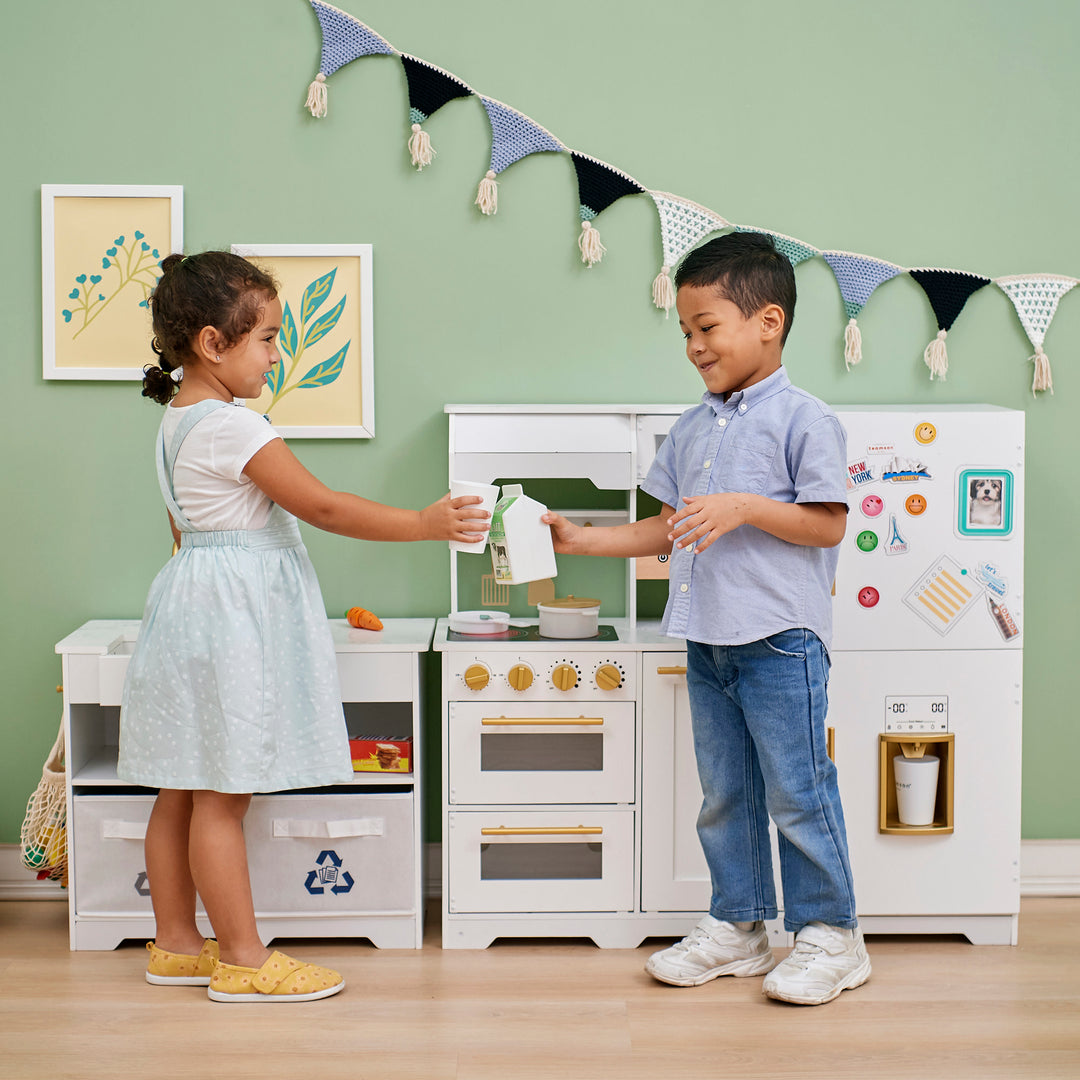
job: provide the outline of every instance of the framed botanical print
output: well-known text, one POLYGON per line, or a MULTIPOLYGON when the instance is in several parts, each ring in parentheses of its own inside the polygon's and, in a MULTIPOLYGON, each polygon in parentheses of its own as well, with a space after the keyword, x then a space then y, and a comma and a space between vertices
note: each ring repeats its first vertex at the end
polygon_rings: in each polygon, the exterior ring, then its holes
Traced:
POLYGON ((370 438, 374 436, 374 368, 372 314, 372 248, 370 244, 310 245, 295 244, 277 245, 233 244, 232 252, 248 257, 270 273, 278 281, 283 317, 277 345, 281 358, 260 398, 248 401, 248 406, 269 418, 286 438, 370 438))
POLYGON ((150 346, 151 330, 147 299, 160 275, 160 263, 170 252, 182 250, 182 187, 122 185, 42 185, 42 279, 43 375, 45 379, 141 380, 143 366, 154 359, 150 346))

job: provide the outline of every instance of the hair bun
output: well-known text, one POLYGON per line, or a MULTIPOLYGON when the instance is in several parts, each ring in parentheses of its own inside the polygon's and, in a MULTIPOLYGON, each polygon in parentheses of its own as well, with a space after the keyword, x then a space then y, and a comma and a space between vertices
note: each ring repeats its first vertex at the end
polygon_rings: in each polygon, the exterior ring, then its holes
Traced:
POLYGON ((167 404, 175 393, 177 389, 177 385, 171 374, 161 367, 153 365, 146 365, 143 369, 143 383, 142 396, 147 397, 161 404, 167 404))
POLYGON ((184 261, 185 257, 182 253, 171 253, 164 258, 160 263, 161 269, 163 274, 167 273, 184 261))

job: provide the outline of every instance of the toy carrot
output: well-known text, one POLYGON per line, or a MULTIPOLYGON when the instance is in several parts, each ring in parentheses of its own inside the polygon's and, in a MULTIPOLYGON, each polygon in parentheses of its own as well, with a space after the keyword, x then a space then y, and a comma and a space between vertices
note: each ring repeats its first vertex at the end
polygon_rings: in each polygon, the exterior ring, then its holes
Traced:
POLYGON ((383 622, 374 614, 363 607, 355 606, 349 609, 346 616, 347 620, 353 627, 371 630, 383 630, 383 622))

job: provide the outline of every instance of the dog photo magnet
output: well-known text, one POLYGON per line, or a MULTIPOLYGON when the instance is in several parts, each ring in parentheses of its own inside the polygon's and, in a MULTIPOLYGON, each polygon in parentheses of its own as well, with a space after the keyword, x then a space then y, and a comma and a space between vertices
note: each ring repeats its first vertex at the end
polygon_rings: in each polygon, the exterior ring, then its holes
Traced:
POLYGON ((1009 469, 986 468, 964 468, 957 471, 956 500, 956 532, 962 538, 1006 538, 1011 534, 1013 522, 1013 474, 1009 469))

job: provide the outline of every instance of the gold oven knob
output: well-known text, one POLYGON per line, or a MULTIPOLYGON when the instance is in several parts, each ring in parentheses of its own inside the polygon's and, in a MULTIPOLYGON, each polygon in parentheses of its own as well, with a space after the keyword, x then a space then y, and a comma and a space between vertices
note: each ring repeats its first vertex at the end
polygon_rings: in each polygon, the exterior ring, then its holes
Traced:
POLYGON ((534 672, 531 666, 526 663, 517 663, 512 666, 509 671, 507 676, 510 686, 516 691, 524 691, 530 687, 534 678, 534 672))
POLYGON ((595 674, 595 682, 598 688, 602 690, 607 691, 618 689, 622 684, 622 673, 617 666, 610 664, 603 664, 597 670, 595 674))
POLYGON ((475 691, 479 691, 485 688, 488 684, 491 674, 490 669, 484 664, 478 662, 472 664, 467 667, 464 673, 464 680, 469 689, 475 691))
POLYGON ((568 691, 572 689, 577 685, 578 679, 578 674, 576 668, 569 664, 559 664, 554 669, 552 673, 552 681, 555 688, 561 691, 568 691))

